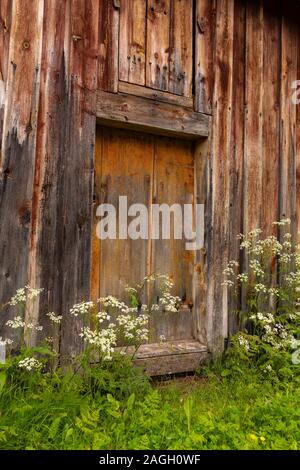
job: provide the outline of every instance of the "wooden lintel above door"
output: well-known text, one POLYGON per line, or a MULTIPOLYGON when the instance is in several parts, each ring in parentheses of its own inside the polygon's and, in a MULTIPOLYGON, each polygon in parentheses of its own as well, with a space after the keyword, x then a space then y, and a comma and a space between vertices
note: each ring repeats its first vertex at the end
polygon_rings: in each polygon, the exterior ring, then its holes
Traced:
POLYGON ((210 128, 211 117, 205 114, 196 112, 191 109, 175 104, 167 103, 143 97, 114 93, 105 92, 98 90, 96 113, 99 123, 116 127, 148 132, 160 135, 172 136, 192 140, 197 140, 204 137, 208 137, 210 128))

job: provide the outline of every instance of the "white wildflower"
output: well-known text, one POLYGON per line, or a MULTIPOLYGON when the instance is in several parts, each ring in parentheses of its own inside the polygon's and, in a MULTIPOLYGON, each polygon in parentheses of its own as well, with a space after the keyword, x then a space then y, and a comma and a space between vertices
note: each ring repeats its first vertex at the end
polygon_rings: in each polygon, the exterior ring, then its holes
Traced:
POLYGON ((62 315, 57 315, 53 312, 50 312, 46 314, 52 322, 56 324, 60 324, 62 319, 62 315))
POLYGON ((245 349, 246 352, 248 352, 250 348, 250 344, 248 340, 242 335, 238 335, 238 342, 240 346, 244 349, 245 349))
POLYGON ((13 340, 6 338, 8 339, 2 339, 4 338, 0 337, 0 346, 4 346, 11 345, 13 344, 13 340))
POLYGON ((16 316, 13 320, 9 320, 6 322, 6 326, 8 326, 14 329, 23 328, 25 327, 25 322, 23 320, 21 316, 16 316))
POLYGON ((31 357, 28 357, 18 362, 18 367, 26 370, 27 371, 38 370, 42 367, 42 363, 36 359, 31 357))
POLYGON ((70 310, 70 314, 76 317, 79 315, 83 315, 89 313, 92 308, 94 307, 94 303, 90 301, 87 302, 83 301, 79 303, 74 305, 70 310))

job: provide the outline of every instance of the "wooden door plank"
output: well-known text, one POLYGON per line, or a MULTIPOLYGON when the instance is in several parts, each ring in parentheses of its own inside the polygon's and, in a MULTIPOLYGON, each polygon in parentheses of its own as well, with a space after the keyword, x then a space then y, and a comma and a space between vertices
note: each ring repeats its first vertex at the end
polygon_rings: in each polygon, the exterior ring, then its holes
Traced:
MULTIPOLYGON (((185 306, 179 314, 167 313, 154 315, 151 323, 152 327, 152 336, 157 338, 162 335, 169 339, 193 338, 193 320, 190 308, 193 304, 193 277, 194 251, 185 251, 185 239, 174 239, 174 227, 173 218, 171 218, 171 239, 164 240, 162 231, 160 226, 160 236, 158 240, 152 240, 152 264, 151 271, 169 275, 175 281, 174 292, 182 299, 185 306)), ((179 204, 182 209, 184 204, 194 204, 194 166, 193 147, 192 143, 186 143, 165 138, 156 140, 154 154, 154 175, 153 198, 155 204, 179 204)), ((153 293, 155 298, 157 293, 153 293)))
POLYGON ((169 43, 170 21, 170 0, 149 0, 147 4, 147 43, 146 64, 146 86, 164 91, 168 91, 169 85, 169 43))
POLYGON ((145 76, 146 22, 146 2, 139 0, 122 0, 120 3, 120 30, 119 53, 119 79, 129 83, 141 85, 145 85, 145 76))
POLYGON ((172 93, 189 97, 192 97, 193 53, 193 30, 192 26, 193 20, 193 4, 192 0, 171 0, 170 9, 171 14, 170 23, 169 67, 169 83, 168 90, 172 93))
MULTIPOLYGON (((118 130, 103 129, 102 163, 101 186, 97 188, 100 203, 109 203, 118 209, 119 203, 119 196, 128 196, 128 207, 133 204, 139 203, 149 207, 153 168, 152 164, 153 146, 152 136, 136 136, 136 134, 118 130)), ((107 239, 101 241, 100 291, 101 296, 112 295, 124 298, 124 288, 127 284, 132 286, 138 283, 149 273, 150 269, 147 265, 148 249, 148 240, 140 239, 136 240, 118 238, 114 240, 107 239)), ((128 223, 133 219, 129 216, 128 223)))

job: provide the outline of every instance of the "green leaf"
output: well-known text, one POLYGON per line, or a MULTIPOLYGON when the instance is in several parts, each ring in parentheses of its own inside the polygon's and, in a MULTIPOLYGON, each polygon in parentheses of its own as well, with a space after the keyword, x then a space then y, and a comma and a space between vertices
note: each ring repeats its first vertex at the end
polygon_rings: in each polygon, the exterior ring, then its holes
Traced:
POLYGON ((135 395, 133 392, 129 397, 127 401, 127 409, 132 409, 133 405, 135 401, 135 395))
POLYGON ((0 393, 1 393, 5 385, 7 377, 7 375, 5 371, 1 371, 0 374, 0 393))

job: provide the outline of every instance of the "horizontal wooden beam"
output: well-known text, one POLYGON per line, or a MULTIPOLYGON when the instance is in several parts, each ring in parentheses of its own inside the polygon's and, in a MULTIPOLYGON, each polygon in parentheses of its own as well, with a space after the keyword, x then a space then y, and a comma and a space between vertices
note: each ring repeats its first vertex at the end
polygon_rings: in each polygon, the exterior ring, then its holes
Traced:
POLYGON ((119 81, 119 92, 136 96, 147 98, 153 100, 160 101, 181 106, 193 109, 194 101, 192 97, 189 97, 178 95, 164 91, 162 91, 135 84, 119 81))
POLYGON ((207 361, 209 356, 206 345, 204 345, 197 341, 182 341, 170 341, 162 343, 155 343, 141 346, 134 360, 135 365, 144 367, 146 374, 150 376, 156 376, 195 371, 199 366, 207 361))
POLYGON ((142 97, 98 91, 96 111, 98 122, 104 124, 117 127, 126 128, 157 134, 173 136, 195 140, 209 135, 211 117, 201 113, 197 113, 192 110, 185 107, 153 100, 142 97))

